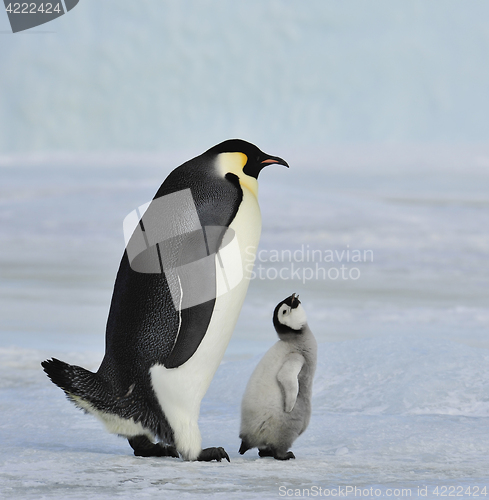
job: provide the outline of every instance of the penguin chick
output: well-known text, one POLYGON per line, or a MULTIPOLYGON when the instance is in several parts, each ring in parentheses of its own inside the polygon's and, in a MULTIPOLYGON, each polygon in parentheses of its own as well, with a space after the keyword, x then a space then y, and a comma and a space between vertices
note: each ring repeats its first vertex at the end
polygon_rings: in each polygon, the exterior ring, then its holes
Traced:
POLYGON ((243 454, 249 449, 258 447, 260 457, 271 456, 279 460, 287 460, 295 457, 289 449, 298 436, 303 433, 310 421, 312 385, 317 359, 317 343, 307 323, 306 315, 297 295, 293 294, 275 306, 273 317, 273 323, 280 340, 268 350, 255 369, 248 383, 242 400, 240 437, 242 441, 239 453, 243 454))

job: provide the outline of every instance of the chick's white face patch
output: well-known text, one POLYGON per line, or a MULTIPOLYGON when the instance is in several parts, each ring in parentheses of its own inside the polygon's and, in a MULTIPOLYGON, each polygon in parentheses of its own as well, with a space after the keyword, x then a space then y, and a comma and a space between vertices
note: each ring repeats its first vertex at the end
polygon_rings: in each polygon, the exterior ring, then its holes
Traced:
POLYGON ((282 304, 281 308, 279 310, 278 317, 280 322, 284 324, 282 320, 282 318, 285 319, 288 314, 290 314, 291 309, 290 306, 286 305, 287 304, 282 304))
POLYGON ((298 305, 298 307, 292 309, 289 305, 284 304, 279 308, 278 315, 278 321, 282 324, 294 330, 300 330, 307 322, 307 318, 304 310, 301 304, 298 305))

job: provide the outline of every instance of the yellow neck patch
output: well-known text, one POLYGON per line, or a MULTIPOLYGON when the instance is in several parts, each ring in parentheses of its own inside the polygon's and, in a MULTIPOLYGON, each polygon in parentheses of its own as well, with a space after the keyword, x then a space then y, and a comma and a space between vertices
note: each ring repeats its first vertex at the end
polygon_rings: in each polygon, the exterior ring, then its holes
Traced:
POLYGON ((247 175, 243 172, 243 168, 246 164, 248 158, 244 153, 236 152, 231 153, 220 153, 217 157, 217 165, 223 177, 228 173, 232 173, 238 176, 242 189, 248 189, 256 198, 258 195, 258 183, 256 178, 247 175))

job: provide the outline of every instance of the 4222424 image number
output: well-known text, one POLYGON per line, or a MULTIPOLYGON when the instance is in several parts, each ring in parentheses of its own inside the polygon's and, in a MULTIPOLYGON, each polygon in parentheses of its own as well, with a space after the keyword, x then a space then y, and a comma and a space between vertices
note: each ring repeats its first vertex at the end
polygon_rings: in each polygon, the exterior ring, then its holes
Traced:
POLYGON ((433 496, 440 497, 462 497, 466 498, 473 497, 488 497, 488 491, 487 486, 482 487, 476 486, 465 486, 467 487, 459 486, 458 487, 452 486, 436 486, 432 493, 433 496))
POLYGON ((43 3, 39 4, 33 3, 11 3, 6 7, 6 11, 10 14, 51 14, 55 13, 59 14, 63 12, 60 3, 43 3))

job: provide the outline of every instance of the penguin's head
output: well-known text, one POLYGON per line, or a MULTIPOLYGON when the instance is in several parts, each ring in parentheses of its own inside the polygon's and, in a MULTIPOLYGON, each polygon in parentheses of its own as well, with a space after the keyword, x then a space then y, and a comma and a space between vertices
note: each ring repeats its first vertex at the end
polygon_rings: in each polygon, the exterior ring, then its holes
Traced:
POLYGON ((259 174, 263 168, 269 165, 274 164, 282 165, 288 167, 287 162, 279 157, 269 155, 260 150, 257 146, 240 139, 229 139, 213 147, 204 153, 204 155, 215 157, 216 165, 221 175, 227 179, 236 181, 237 177, 241 186, 247 188, 257 197, 258 185, 257 181, 259 174))
POLYGON ((290 338, 290 334, 298 335, 302 333, 303 329, 307 322, 307 317, 299 299, 299 296, 294 293, 289 297, 280 302, 275 308, 273 316, 273 323, 278 335, 282 339, 290 338))

